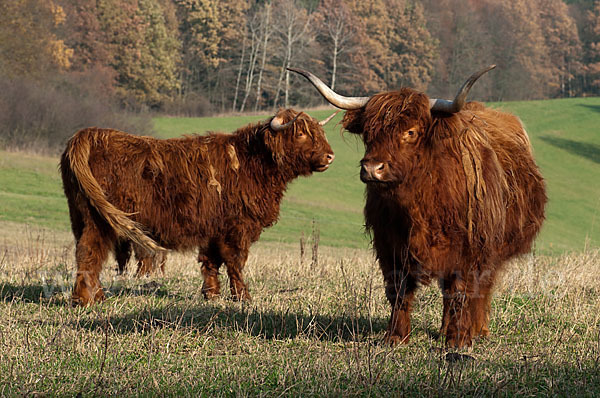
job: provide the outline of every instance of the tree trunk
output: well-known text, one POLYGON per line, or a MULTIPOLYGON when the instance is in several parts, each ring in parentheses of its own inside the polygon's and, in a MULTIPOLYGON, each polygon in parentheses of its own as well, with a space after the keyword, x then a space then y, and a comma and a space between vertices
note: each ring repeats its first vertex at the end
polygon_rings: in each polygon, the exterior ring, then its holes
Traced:
POLYGON ((246 76, 245 92, 243 101, 240 107, 240 112, 244 111, 247 100, 248 97, 252 88, 252 84, 254 77, 254 72, 258 51, 257 36, 255 30, 253 30, 252 33, 251 48, 249 62, 249 68, 248 73, 246 76))
MULTIPOLYGON (((288 33, 287 48, 285 68, 290 67, 288 66, 291 59, 292 49, 293 41, 294 43, 292 28, 292 23, 288 27, 288 33)), ((289 108, 289 70, 285 69, 285 85, 284 106, 286 109, 289 108)))
POLYGON ((337 64, 338 46, 338 39, 337 35, 334 39, 333 59, 332 60, 332 72, 331 85, 331 89, 333 90, 335 89, 335 85, 337 68, 337 64))
POLYGON ((271 5, 270 3, 265 6, 266 8, 266 17, 264 23, 263 36, 264 34, 263 50, 260 69, 259 70, 257 85, 256 95, 256 99, 254 109, 255 113, 257 111, 260 103, 262 78, 265 66, 267 50, 269 38, 271 34, 271 23, 270 19, 271 13, 271 5))
POLYGON ((246 43, 246 35, 244 35, 242 45, 242 50, 239 67, 236 82, 234 97, 232 107, 232 111, 234 111, 235 113, 236 108, 239 89, 240 82, 242 73, 244 57, 245 53, 246 43))

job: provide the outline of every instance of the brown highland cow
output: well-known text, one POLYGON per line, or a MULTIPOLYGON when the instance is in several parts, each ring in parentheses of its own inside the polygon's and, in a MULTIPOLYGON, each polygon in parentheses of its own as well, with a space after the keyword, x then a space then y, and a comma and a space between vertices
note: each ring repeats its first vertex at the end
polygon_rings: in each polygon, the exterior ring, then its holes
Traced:
POLYGON ((529 252, 544 219, 544 207, 547 200, 544 181, 534 161, 529 140, 520 120, 515 116, 488 108, 477 102, 464 103, 471 85, 494 65, 473 75, 463 86, 453 101, 430 99, 423 93, 407 88, 366 97, 344 97, 337 94, 309 72, 291 69, 309 79, 326 99, 335 106, 347 110, 342 123, 349 132, 360 135, 365 145, 365 154, 361 162, 360 178, 366 185, 365 221, 384 277, 386 295, 392 307, 390 324, 385 338, 391 343, 407 342, 411 333, 410 314, 415 292, 420 285, 437 278, 443 293, 443 316, 441 333, 446 336, 446 345, 453 347, 470 346, 474 337, 487 335, 492 286, 499 272, 509 258, 529 252))
POLYGON ((164 140, 136 136, 108 129, 90 128, 79 131, 69 141, 60 163, 65 194, 68 200, 72 228, 76 242, 77 273, 72 298, 73 304, 86 305, 104 298, 98 275, 110 251, 124 242, 132 242, 147 253, 162 253, 167 249, 180 251, 198 249, 203 260, 202 272, 204 277, 203 294, 209 298, 220 294, 218 271, 221 264, 226 263, 232 297, 237 300, 250 298, 242 273, 251 244, 258 239, 262 230, 277 222, 280 204, 288 183, 299 176, 307 176, 316 171, 325 171, 335 158, 328 143, 320 123, 304 113, 283 109, 269 121, 243 127, 231 134, 212 133, 206 136, 194 136, 164 140))

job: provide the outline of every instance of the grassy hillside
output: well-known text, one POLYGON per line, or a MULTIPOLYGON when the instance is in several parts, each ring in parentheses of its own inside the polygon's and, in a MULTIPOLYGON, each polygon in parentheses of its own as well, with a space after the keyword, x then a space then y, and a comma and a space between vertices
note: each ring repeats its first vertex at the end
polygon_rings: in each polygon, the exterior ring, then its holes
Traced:
POLYGON ((519 115, 523 121, 530 136, 536 159, 547 182, 549 201, 547 209, 547 220, 538 241, 538 248, 555 252, 571 249, 581 250, 585 247, 600 246, 600 98, 576 98, 545 101, 515 102, 499 104, 497 106, 519 115))
MULTIPOLYGON (((537 249, 546 252, 561 252, 565 250, 582 250, 585 246, 600 246, 600 135, 598 125, 600 121, 600 98, 501 103, 493 105, 513 112, 522 118, 530 135, 536 158, 547 181, 550 200, 547 211, 548 219, 538 240, 537 249)), ((278 224, 264 232, 262 239, 266 241, 298 242, 301 236, 309 237, 314 227, 319 228, 321 244, 333 246, 366 247, 368 243, 362 228, 363 185, 358 178, 358 164, 363 152, 362 143, 349 134, 341 135, 341 127, 335 124, 342 118, 340 113, 327 127, 328 136, 337 158, 329 171, 297 180, 289 187, 278 224)), ((57 168, 58 159, 54 158, 15 153, 0 152, 0 222, 6 221, 39 225, 58 230, 68 230, 68 215, 57 168)), ((250 122, 264 119, 270 115, 210 118, 155 118, 155 127, 158 136, 165 138, 208 131, 231 131, 250 122)), ((321 120, 330 114, 329 110, 308 112, 321 120)))
POLYGON ((0 151, 0 222, 7 221, 41 226, 57 230, 66 230, 70 228, 69 219, 66 201, 62 189, 62 184, 58 168, 58 158, 31 154, 0 151))

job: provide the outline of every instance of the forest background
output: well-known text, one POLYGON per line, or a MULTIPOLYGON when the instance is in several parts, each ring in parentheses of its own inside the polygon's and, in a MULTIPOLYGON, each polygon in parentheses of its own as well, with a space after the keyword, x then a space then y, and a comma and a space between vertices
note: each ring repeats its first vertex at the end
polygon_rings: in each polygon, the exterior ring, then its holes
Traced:
POLYGON ((346 95, 367 95, 408 85, 436 97, 451 97, 466 77, 482 66, 495 63, 499 67, 473 89, 472 98, 487 101, 523 100, 600 95, 600 0, 284 0, 262 1, 212 0, 0 0, 0 148, 12 149, 34 148, 56 152, 73 132, 82 127, 100 125, 145 134, 153 131, 150 115, 197 116, 228 113, 272 111, 284 106, 314 107, 323 103, 314 89, 286 70, 288 66, 306 68, 324 79, 335 90, 346 95))

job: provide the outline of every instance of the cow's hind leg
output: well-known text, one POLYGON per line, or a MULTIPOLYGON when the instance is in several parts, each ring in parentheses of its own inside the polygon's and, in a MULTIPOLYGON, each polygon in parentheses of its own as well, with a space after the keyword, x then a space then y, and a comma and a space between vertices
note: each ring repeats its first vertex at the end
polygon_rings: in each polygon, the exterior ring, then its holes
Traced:
POLYGON ((458 348, 471 345, 472 335, 472 321, 471 312, 472 286, 468 286, 467 281, 458 274, 453 274, 445 277, 442 282, 443 298, 443 302, 444 306, 443 311, 442 327, 441 332, 446 334, 446 345, 450 347, 454 347, 458 348))
POLYGON ((201 263, 201 268, 204 281, 202 288, 202 293, 205 299, 212 299, 217 298, 220 294, 219 269, 222 263, 220 259, 209 259, 206 255, 199 254, 198 258, 198 262, 201 263))
POLYGON ((243 269, 246 263, 248 255, 248 248, 232 247, 224 244, 220 244, 220 253, 224 260, 227 268, 227 273, 229 277, 231 294, 234 301, 249 301, 251 298, 246 284, 243 278, 243 269))
POLYGON ((110 237, 104 233, 92 222, 88 222, 85 226, 80 237, 77 242, 76 251, 77 270, 75 283, 72 295, 72 301, 73 305, 88 305, 104 299, 104 295, 99 278, 102 266, 106 259, 113 243, 110 237))
POLYGON ((118 265, 117 271, 118 275, 122 275, 124 273, 131 254, 131 242, 127 240, 118 240, 115 246, 115 255, 117 262, 117 267, 118 265))

